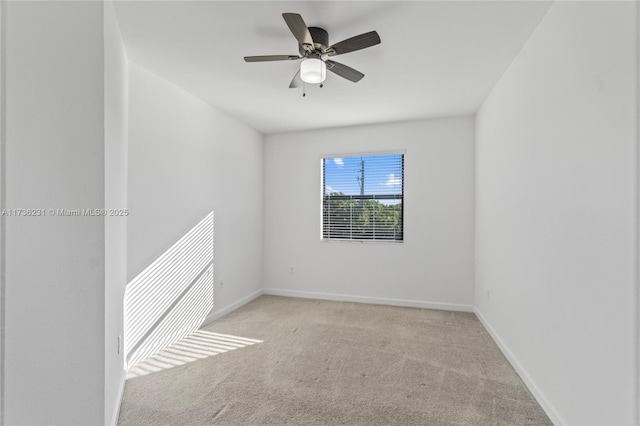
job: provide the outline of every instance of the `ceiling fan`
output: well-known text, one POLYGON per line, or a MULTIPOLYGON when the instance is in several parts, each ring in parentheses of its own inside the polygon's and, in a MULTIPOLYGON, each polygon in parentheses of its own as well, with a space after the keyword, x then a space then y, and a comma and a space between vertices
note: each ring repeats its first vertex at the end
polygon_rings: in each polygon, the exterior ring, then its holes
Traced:
POLYGON ((291 55, 244 56, 244 61, 249 62, 256 62, 290 60, 302 60, 300 68, 293 78, 289 86, 291 88, 299 87, 304 83, 319 84, 321 88, 326 76, 326 69, 354 83, 359 81, 365 76, 361 72, 328 58, 338 55, 364 49, 381 43, 380 37, 376 31, 367 32, 342 41, 330 46, 328 32, 320 27, 307 27, 301 15, 296 13, 282 13, 283 18, 299 44, 299 55, 291 55))

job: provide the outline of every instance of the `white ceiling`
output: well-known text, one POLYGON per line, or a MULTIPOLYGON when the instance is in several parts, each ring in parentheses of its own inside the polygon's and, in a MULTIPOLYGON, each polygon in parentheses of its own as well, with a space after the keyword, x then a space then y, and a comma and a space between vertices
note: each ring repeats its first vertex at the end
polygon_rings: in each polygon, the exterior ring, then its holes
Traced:
POLYGON ((272 1, 176 1, 116 2, 116 9, 129 59, 172 82, 265 134, 299 130, 457 115, 474 114, 550 6, 548 1, 469 1, 300 1, 294 2, 272 1), (307 85, 307 96, 303 98, 301 89, 289 89, 288 85, 299 67, 299 61, 247 63, 242 58, 247 55, 297 54, 297 43, 281 16, 284 11, 300 13, 308 26, 318 26, 328 30, 331 44, 374 29, 380 34, 382 44, 332 58, 365 73, 365 78, 355 84, 329 72, 324 88, 307 85))

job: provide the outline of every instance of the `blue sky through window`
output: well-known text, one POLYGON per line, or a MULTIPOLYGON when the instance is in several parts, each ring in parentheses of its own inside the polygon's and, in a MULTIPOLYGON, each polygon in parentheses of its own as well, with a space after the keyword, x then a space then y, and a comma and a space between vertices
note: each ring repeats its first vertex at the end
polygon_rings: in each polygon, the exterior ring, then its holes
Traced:
MULTIPOLYGON (((402 194, 402 175, 403 171, 402 160, 402 154, 388 154, 386 155, 376 155, 324 158, 325 176, 325 195, 338 192, 348 195, 361 195, 362 161, 364 161, 364 195, 379 195, 402 194)), ((398 201, 384 200, 386 204, 396 204, 398 201)))

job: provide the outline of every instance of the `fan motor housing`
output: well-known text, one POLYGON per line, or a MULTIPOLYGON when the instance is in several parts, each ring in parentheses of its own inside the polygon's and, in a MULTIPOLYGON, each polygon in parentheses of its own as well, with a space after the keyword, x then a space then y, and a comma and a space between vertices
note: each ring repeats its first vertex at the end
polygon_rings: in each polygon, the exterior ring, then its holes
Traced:
MULTIPOLYGON (((325 50, 329 45, 329 36, 327 31, 322 28, 316 27, 308 27, 308 29, 314 42, 314 46, 317 51, 321 52, 325 50)), ((300 46, 299 51, 302 56, 305 56, 305 50, 300 46)))

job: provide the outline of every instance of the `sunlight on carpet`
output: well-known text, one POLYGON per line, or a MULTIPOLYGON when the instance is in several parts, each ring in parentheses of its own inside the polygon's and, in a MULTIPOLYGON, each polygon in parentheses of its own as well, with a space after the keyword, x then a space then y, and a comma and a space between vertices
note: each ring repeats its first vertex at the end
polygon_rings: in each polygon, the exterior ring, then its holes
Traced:
POLYGON ((168 369, 206 358, 233 350, 264 342, 260 340, 210 332, 202 330, 198 330, 193 333, 150 357, 129 368, 127 372, 127 379, 138 377, 168 369))

